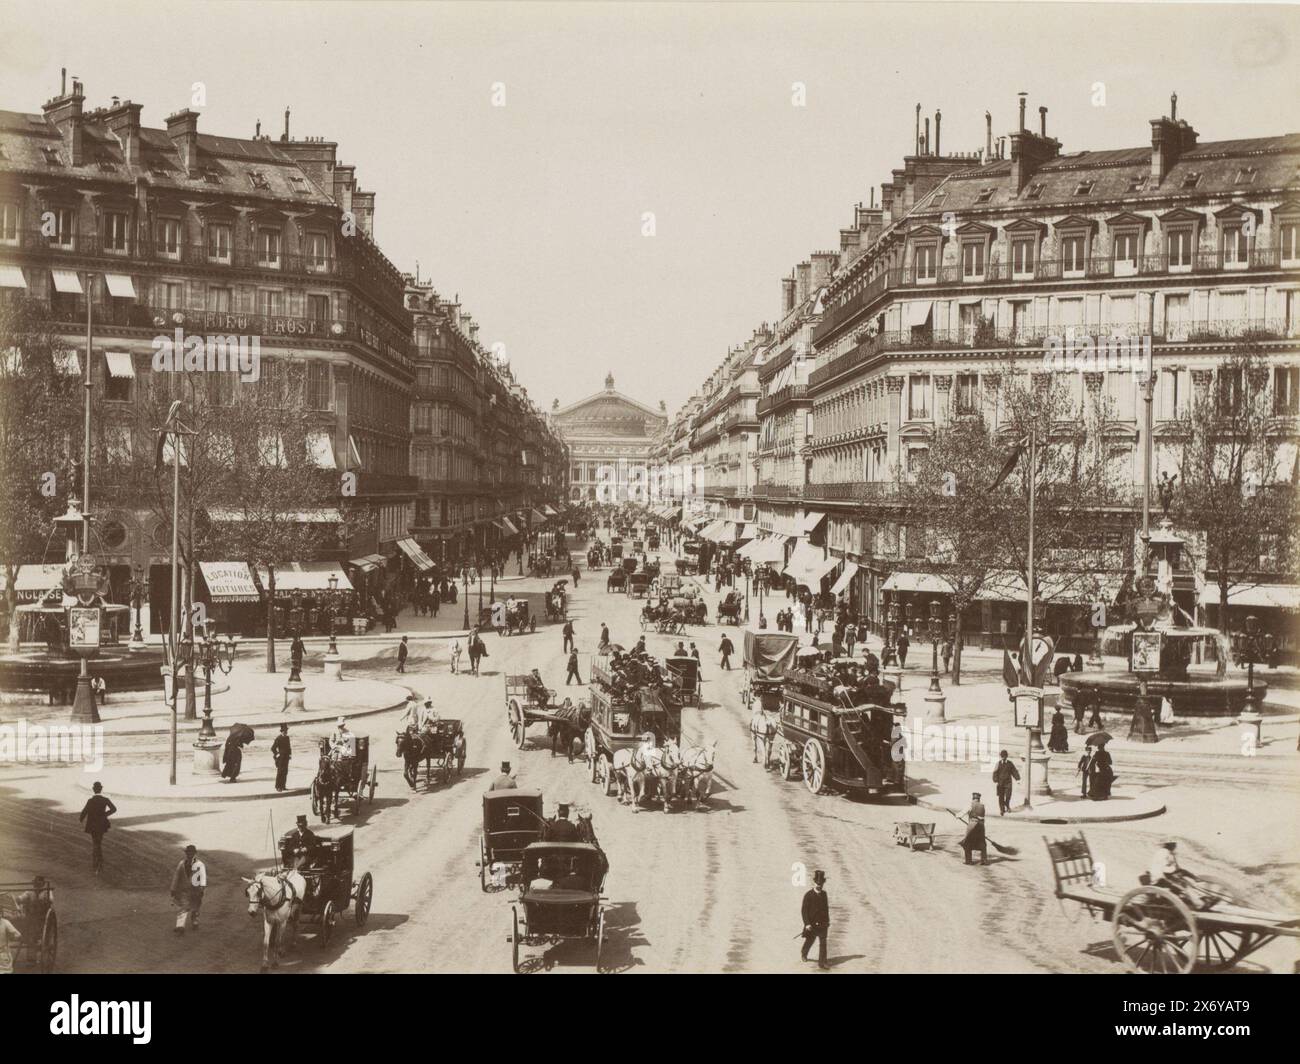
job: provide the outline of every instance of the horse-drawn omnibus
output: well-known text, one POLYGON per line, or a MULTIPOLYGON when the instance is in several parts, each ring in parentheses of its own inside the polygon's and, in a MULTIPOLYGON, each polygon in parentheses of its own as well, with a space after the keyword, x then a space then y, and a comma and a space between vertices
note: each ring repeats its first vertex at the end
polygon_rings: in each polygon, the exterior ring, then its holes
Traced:
POLYGON ((892 793, 906 793, 906 765, 895 728, 906 715, 906 704, 889 704, 893 685, 880 685, 886 704, 853 704, 856 700, 848 688, 806 683, 787 675, 782 689, 778 731, 772 747, 785 781, 801 776, 810 793, 822 794, 834 788, 860 796, 882 796, 892 793))
POLYGON ((584 740, 591 781, 598 784, 606 795, 615 793, 616 783, 614 770, 615 758, 620 751, 633 752, 644 744, 646 734, 652 735, 655 747, 661 747, 669 740, 679 743, 681 735, 681 707, 672 705, 657 688, 642 688, 630 697, 618 698, 608 686, 593 683, 591 691, 591 717, 584 740))

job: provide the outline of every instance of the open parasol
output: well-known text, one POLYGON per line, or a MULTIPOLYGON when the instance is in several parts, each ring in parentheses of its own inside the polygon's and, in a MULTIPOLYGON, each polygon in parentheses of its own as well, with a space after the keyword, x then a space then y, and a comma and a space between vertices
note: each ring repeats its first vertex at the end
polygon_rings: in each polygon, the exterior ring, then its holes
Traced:
POLYGON ((1090 746, 1099 746, 1114 739, 1108 732, 1102 731, 1098 731, 1088 736, 1085 745, 1090 746))
POLYGON ((254 731, 250 726, 241 723, 237 723, 231 726, 228 736, 227 742, 233 742, 241 746, 250 743, 254 740, 254 731))

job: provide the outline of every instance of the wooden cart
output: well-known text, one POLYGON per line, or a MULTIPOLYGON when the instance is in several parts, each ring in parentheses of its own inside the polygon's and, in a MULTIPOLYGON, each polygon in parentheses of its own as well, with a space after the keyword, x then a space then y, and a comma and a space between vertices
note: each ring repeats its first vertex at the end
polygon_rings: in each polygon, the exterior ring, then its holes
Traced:
POLYGON ((1212 909, 1195 909, 1172 890, 1146 882, 1123 893, 1098 881, 1098 871, 1083 833, 1055 841, 1045 839, 1052 865, 1056 898, 1081 903, 1091 916, 1101 916, 1111 924, 1113 946, 1118 957, 1138 972, 1177 974, 1225 970, 1279 937, 1300 937, 1300 916, 1268 912, 1240 903, 1220 881, 1202 877, 1194 883, 1217 897, 1212 909))
POLYGON ((505 694, 507 723, 515 746, 520 749, 525 748, 527 728, 532 725, 557 723, 568 724, 572 722, 572 712, 559 712, 570 704, 568 699, 560 706, 554 705, 555 691, 538 684, 537 680, 529 674, 507 674, 505 678, 505 694))

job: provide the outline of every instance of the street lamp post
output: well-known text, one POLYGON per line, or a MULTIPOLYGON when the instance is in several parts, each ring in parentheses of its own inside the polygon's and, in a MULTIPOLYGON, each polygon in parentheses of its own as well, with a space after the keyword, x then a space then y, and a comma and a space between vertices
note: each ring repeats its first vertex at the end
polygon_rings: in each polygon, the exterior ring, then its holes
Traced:
POLYGON ((337 656, 339 652, 336 643, 336 630, 335 619, 342 593, 338 587, 338 576, 332 573, 328 579, 328 589, 325 594, 329 644, 327 654, 337 656))
POLYGON ((240 640, 238 635, 223 637, 217 635, 209 640, 201 633, 196 637, 195 648, 196 663, 204 670, 205 678, 203 721, 199 732, 200 738, 215 737, 215 730, 212 723, 211 678, 213 670, 217 669, 223 674, 227 675, 231 672, 240 640))
POLYGON ((148 595, 149 585, 142 566, 136 563, 132 570, 132 578, 129 585, 129 592, 132 605, 135 611, 135 623, 132 637, 128 649, 132 651, 143 649, 145 645, 142 629, 142 620, 141 615, 143 598, 148 595))
POLYGON ((469 620, 468 601, 468 566, 465 565, 462 572, 464 614, 463 619, 463 626, 467 631, 470 626, 469 620))
MULTIPOLYGON (((1269 659, 1273 646, 1272 634, 1260 632, 1257 617, 1252 614, 1246 618, 1246 634, 1239 637, 1241 652, 1247 665, 1247 694, 1246 705, 1238 720, 1245 726, 1255 728, 1254 741, 1256 748, 1261 744, 1262 717, 1260 713, 1253 682, 1254 665, 1269 659)), ((1300 740, 1296 747, 1300 750, 1300 740)))

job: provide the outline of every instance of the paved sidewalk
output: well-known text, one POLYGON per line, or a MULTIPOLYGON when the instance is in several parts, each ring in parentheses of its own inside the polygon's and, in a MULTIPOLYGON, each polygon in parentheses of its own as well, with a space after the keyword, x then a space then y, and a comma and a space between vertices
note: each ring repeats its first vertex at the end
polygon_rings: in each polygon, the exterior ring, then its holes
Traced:
POLYGON ((96 773, 81 773, 76 777, 79 790, 89 791, 94 781, 102 782, 107 793, 115 798, 154 799, 173 801, 234 801, 273 798, 300 798, 309 793, 315 773, 314 758, 308 758, 300 768, 291 765, 287 780, 288 790, 281 792, 274 791, 274 766, 251 766, 234 784, 213 776, 193 774, 188 749, 183 752, 185 759, 178 766, 176 786, 169 784, 169 767, 162 762, 122 767, 104 767, 96 773))
MULTIPOLYGON (((1018 822, 1083 824, 1130 821, 1155 817, 1167 812, 1165 804, 1154 792, 1146 790, 1115 788, 1110 799, 1101 802, 1083 799, 1073 792, 1057 791, 1050 797, 1042 796, 1033 798, 1032 810, 1022 808, 1022 790, 1017 792, 1013 809, 1004 816, 998 815, 996 790, 985 776, 986 786, 979 789, 988 815, 987 823, 990 831, 994 831, 999 823, 1018 822)), ((963 814, 970 806, 973 787, 957 788, 954 782, 938 793, 917 798, 917 805, 943 814, 936 827, 945 822, 949 831, 961 825, 946 811, 952 808, 963 814)))

